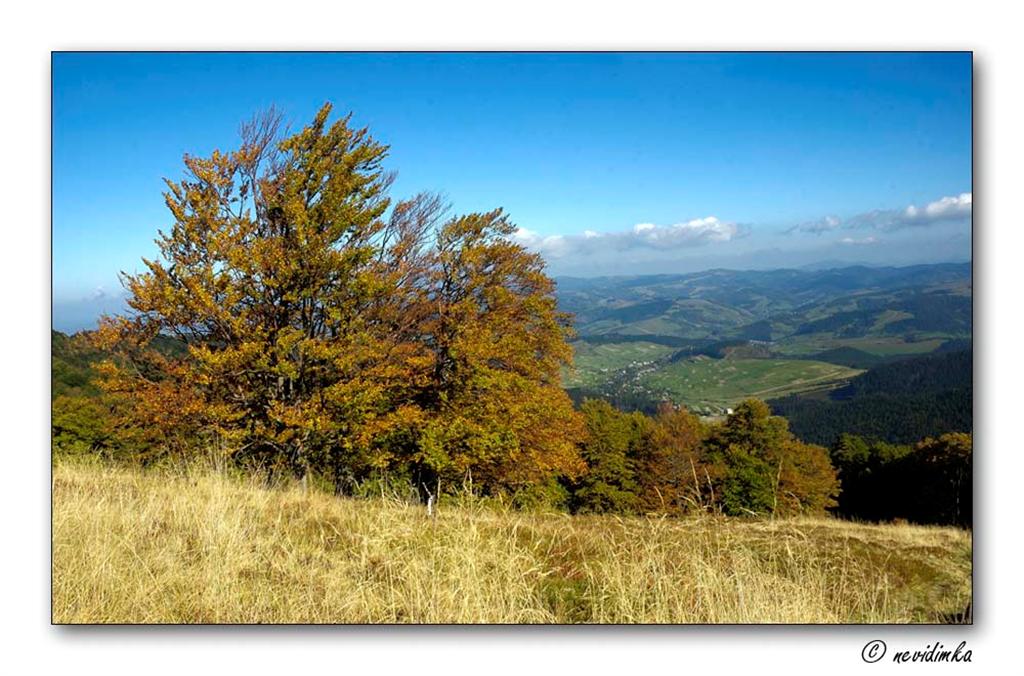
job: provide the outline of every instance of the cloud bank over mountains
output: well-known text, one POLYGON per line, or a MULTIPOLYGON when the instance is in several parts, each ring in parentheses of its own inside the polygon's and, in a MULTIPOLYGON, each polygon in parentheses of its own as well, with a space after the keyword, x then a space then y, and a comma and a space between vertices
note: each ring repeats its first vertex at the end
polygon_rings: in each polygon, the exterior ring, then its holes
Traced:
POLYGON ((863 212, 847 217, 832 215, 787 227, 744 224, 711 215, 666 225, 643 222, 623 231, 601 232, 586 229, 583 233, 546 235, 521 227, 511 239, 544 257, 555 274, 635 274, 715 267, 758 268, 789 267, 833 259, 852 263, 899 264, 970 259, 971 192, 956 195, 943 197, 926 204, 863 212), (765 256, 767 251, 776 251, 779 255, 765 256))
POLYGON ((51 304, 51 322, 54 329, 67 333, 72 333, 85 329, 95 329, 98 317, 103 314, 123 314, 128 310, 124 291, 106 291, 103 287, 99 287, 85 296, 55 292, 51 304))
MULTIPOLYGON (((788 227, 742 224, 710 215, 667 225, 642 222, 622 231, 545 235, 521 227, 511 239, 543 256, 552 275, 594 276, 598 275, 682 273, 717 268, 742 269, 767 269, 855 265, 896 265, 971 260, 971 238, 972 194, 967 192, 954 196, 943 197, 921 206, 865 212, 844 219, 833 215, 788 227)), ((52 306, 54 328, 68 332, 94 327, 98 314, 125 312, 124 292, 111 292, 101 286, 89 294, 55 293, 52 306)))

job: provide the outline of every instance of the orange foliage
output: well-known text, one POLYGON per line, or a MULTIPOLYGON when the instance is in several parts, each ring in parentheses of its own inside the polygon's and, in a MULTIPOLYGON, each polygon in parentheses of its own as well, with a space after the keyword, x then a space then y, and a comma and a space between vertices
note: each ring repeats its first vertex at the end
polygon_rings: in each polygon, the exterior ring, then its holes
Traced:
POLYGON ((162 436, 173 449, 186 440, 214 434, 233 455, 284 464, 301 477, 311 468, 334 476, 338 489, 374 468, 411 468, 422 482, 473 472, 484 485, 499 489, 582 469, 575 445, 582 427, 559 383, 559 370, 570 358, 568 319, 554 308, 553 282, 544 273, 542 260, 509 240, 515 228, 500 211, 442 220, 444 206, 438 198, 424 195, 392 205, 386 194, 392 177, 381 168, 388 150, 364 130, 351 129, 348 116, 328 125, 330 106, 324 106, 309 126, 279 142, 279 117, 271 111, 243 127, 241 147, 205 158, 185 157, 186 178, 168 182, 164 200, 175 221, 169 233, 159 233, 160 260, 145 260, 146 273, 124 276, 131 316, 105 318, 94 340, 118 356, 102 366, 103 387, 122 402, 125 419, 162 436), (188 347, 186 353, 172 357, 145 348, 158 335, 172 336, 188 347))

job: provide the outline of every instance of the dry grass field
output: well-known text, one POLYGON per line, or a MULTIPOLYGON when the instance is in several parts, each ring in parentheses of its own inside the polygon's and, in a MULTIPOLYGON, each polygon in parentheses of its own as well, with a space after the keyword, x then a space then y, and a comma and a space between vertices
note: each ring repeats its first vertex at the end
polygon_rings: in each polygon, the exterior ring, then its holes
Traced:
POLYGON ((62 623, 888 623, 938 622, 964 609, 970 598, 971 534, 959 529, 905 525, 862 525, 833 520, 750 521, 708 517, 691 519, 590 517, 517 512, 490 505, 442 505, 434 520, 421 508, 383 499, 342 499, 293 487, 267 488, 259 482, 209 470, 141 471, 59 462, 53 468, 52 621, 62 623))

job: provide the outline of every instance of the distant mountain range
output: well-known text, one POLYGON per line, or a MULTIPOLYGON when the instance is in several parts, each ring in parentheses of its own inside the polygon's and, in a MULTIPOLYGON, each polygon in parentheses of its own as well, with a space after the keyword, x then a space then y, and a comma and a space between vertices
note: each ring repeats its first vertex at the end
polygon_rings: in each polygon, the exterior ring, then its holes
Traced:
POLYGON ((775 341, 824 334, 846 338, 919 334, 940 334, 946 337, 969 335, 971 328, 972 287, 970 262, 901 267, 854 266, 822 270, 790 269, 766 271, 713 270, 689 274, 585 278, 561 277, 556 279, 560 308, 575 315, 577 333, 583 337, 609 334, 715 340, 736 339, 775 341))

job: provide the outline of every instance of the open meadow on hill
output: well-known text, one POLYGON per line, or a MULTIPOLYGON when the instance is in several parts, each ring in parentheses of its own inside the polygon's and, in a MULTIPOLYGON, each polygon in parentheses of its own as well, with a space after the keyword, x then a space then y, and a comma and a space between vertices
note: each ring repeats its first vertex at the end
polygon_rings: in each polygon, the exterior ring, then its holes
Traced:
POLYGON ((646 375, 641 381, 648 390, 657 396, 684 404, 691 409, 719 408, 730 407, 747 398, 771 398, 828 387, 862 373, 858 370, 818 361, 778 359, 715 359, 701 356, 673 362, 646 375))
POLYGON ((197 467, 145 471, 60 461, 53 468, 53 622, 62 623, 930 623, 956 620, 971 599, 971 533, 954 527, 860 524, 828 518, 753 520, 709 516, 690 518, 586 516, 512 510, 499 504, 448 497, 431 519, 422 508, 395 498, 344 499, 291 485, 268 486, 257 478, 197 467))
POLYGON ((574 343, 574 368, 565 373, 564 382, 567 387, 596 386, 606 382, 617 373, 650 365, 673 354, 676 350, 672 347, 649 342, 637 341, 602 344, 592 344, 581 341, 574 343))

